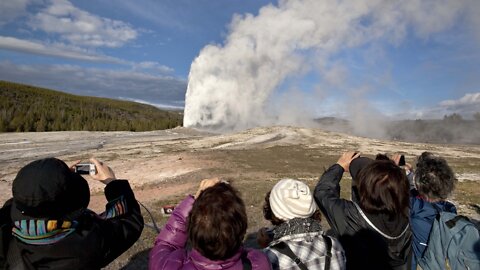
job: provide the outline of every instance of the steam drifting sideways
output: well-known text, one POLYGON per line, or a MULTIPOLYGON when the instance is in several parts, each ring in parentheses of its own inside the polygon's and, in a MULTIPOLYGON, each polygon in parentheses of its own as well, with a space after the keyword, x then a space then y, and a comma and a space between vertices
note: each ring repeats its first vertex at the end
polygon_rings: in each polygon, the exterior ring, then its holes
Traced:
MULTIPOLYGON (((222 45, 209 45, 204 47, 191 66, 186 98, 184 125, 188 127, 200 127, 227 130, 237 130, 262 125, 299 123, 309 116, 307 101, 318 99, 315 103, 320 107, 326 94, 320 94, 323 86, 344 80, 349 73, 336 64, 335 56, 341 52, 375 43, 397 45, 402 43, 407 35, 413 35, 419 38, 428 38, 430 35, 444 31, 462 16, 473 12, 469 11, 469 5, 480 6, 473 0, 400 0, 396 1, 370 0, 345 1, 341 0, 280 0, 278 5, 269 5, 260 9, 257 16, 250 14, 234 16, 226 39, 222 45), (305 75, 311 72, 319 74, 319 86, 312 91, 299 91, 302 85, 289 84, 289 90, 285 86, 288 82, 295 81, 295 77, 305 75)), ((347 111, 350 115, 359 115, 352 106, 345 107, 336 109, 347 111)), ((358 88, 347 90, 359 92, 358 88)), ((353 95, 350 99, 358 98, 353 95)))

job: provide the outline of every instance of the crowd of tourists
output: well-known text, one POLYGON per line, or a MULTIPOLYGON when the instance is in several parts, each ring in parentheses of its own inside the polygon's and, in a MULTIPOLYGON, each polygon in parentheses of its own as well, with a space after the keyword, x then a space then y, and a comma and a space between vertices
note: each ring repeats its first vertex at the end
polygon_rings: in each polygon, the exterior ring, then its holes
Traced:
MULTIPOLYGON (((418 266, 424 269, 480 269, 480 240, 475 222, 457 214, 455 206, 447 200, 454 190, 458 179, 444 158, 425 151, 417 158, 415 164, 405 163, 400 155, 387 156, 379 155, 372 159, 355 152, 346 152, 323 173, 313 189, 302 181, 288 178, 279 180, 265 195, 262 214, 271 226, 260 229, 257 234, 258 248, 247 248, 244 243, 248 225, 246 206, 239 191, 229 182, 216 178, 202 180, 196 193, 188 196, 176 206, 155 240, 149 254, 148 269, 374 269, 415 270, 418 266), (350 200, 341 197, 341 183, 344 173, 349 173, 352 179, 350 200), (330 225, 322 228, 322 218, 330 225)), ((96 167, 91 179, 104 183, 107 202, 104 213, 96 213, 88 209, 90 198, 90 190, 87 181, 70 166, 57 158, 47 158, 32 162, 20 169, 12 184, 12 198, 5 202, 0 211, 0 269, 99 269, 105 267, 132 246, 142 234, 144 223, 139 204, 127 180, 117 179, 112 169, 94 157, 89 161, 96 167)))

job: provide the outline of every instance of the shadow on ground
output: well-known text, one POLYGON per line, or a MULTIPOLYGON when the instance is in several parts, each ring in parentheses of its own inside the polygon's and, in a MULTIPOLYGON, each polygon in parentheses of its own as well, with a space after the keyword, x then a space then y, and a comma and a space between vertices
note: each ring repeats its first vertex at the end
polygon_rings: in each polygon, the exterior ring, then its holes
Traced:
POLYGON ((133 255, 125 266, 120 269, 124 270, 139 270, 148 269, 148 264, 150 248, 145 250, 141 251, 133 255))

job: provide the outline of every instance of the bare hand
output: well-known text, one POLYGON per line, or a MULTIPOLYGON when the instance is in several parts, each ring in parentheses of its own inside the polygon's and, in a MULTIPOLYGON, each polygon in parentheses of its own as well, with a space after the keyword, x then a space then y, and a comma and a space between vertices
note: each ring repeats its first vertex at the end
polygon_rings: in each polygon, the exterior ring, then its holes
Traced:
POLYGON ((412 172, 413 172, 413 166, 409 163, 405 163, 405 170, 412 172))
POLYGON ((198 198, 202 191, 222 181, 217 177, 214 178, 206 179, 202 180, 196 193, 195 198, 198 198))
POLYGON ((397 153, 395 153, 392 158, 392 159, 397 166, 399 166, 400 161, 401 157, 401 155, 397 153))
POLYGON ((351 161, 360 156, 361 153, 360 152, 356 153, 352 151, 353 152, 347 152, 342 155, 337 162, 344 170, 345 172, 349 172, 349 168, 351 161))
POLYGON ((95 163, 96 170, 96 174, 90 176, 92 177, 92 178, 101 182, 105 184, 107 184, 116 179, 115 175, 112 169, 106 165, 94 158, 89 159, 94 165, 95 163))
POLYGON ((75 165, 79 164, 81 161, 82 160, 77 160, 73 162, 71 163, 73 164, 69 165, 67 163, 67 165, 72 172, 75 172, 75 165))

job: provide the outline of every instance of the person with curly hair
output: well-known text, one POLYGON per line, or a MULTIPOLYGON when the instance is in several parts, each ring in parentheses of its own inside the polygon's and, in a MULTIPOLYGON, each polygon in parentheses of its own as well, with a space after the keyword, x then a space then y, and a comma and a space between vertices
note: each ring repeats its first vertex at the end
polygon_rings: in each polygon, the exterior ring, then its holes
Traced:
POLYGON ((453 171, 445 159, 428 152, 424 152, 417 158, 416 170, 412 175, 415 188, 411 190, 411 206, 410 215, 413 239, 412 242, 414 256, 412 262, 412 269, 416 269, 416 261, 422 257, 428 245, 428 240, 435 218, 439 212, 444 211, 450 212, 456 214, 456 209, 454 205, 446 200, 454 190, 457 180, 453 171))

